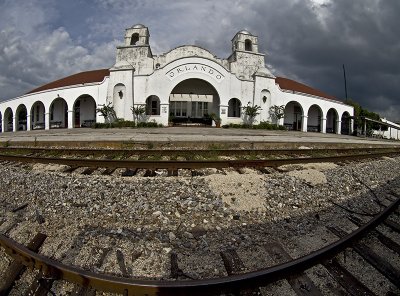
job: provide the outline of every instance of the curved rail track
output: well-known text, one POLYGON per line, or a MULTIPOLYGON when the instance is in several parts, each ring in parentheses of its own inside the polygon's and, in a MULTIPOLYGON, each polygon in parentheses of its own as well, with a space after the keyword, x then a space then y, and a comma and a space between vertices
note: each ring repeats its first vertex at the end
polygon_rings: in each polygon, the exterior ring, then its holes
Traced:
POLYGON ((26 163, 38 163, 67 165, 74 169, 81 167, 114 169, 118 168, 139 169, 148 169, 152 170, 163 169, 174 171, 181 169, 191 169, 214 168, 219 169, 231 167, 236 168, 250 167, 255 168, 276 167, 288 164, 295 164, 317 162, 343 162, 399 154, 400 149, 396 148, 335 149, 285 150, 172 150, 118 150, 96 149, 92 150, 86 149, 55 149, 33 148, 6 148, 1 148, 0 161, 6 161, 26 163), (44 154, 59 155, 58 157, 41 156, 44 154), (171 157, 165 161, 162 156, 171 157), (177 156, 186 160, 176 160, 177 156), (64 157, 74 155, 74 158, 64 157), (222 157, 226 159, 217 159, 222 157), (99 158, 95 156, 103 156, 99 158))
MULTIPOLYGON (((284 263, 260 270, 246 273, 240 273, 243 264, 234 250, 220 252, 229 276, 218 278, 202 280, 169 281, 147 280, 140 280, 93 273, 49 259, 35 252, 46 237, 40 234, 26 247, 12 240, 4 235, 0 235, 0 243, 9 255, 15 258, 14 271, 9 273, 15 277, 8 277, 7 285, 0 290, 0 295, 7 295, 22 268, 21 264, 30 268, 39 270, 40 274, 30 288, 34 295, 40 295, 39 290, 46 295, 54 281, 65 280, 81 287, 76 290, 78 295, 89 295, 90 289, 129 295, 220 295, 224 293, 232 293, 236 295, 261 295, 259 288, 281 279, 287 279, 298 295, 323 295, 303 272, 316 265, 323 265, 335 280, 351 295, 375 295, 339 263, 334 257, 347 248, 352 248, 361 255, 364 259, 381 273, 395 286, 400 287, 400 271, 384 258, 370 250, 360 240, 372 232, 383 223, 388 223, 388 217, 398 210, 400 198, 397 194, 393 193, 396 198, 382 211, 368 222, 349 234, 338 228, 333 227, 327 228, 341 238, 333 243, 302 257, 292 260, 283 247, 276 243, 272 243, 267 246, 269 251, 286 259, 284 263)), ((180 273, 175 254, 171 252, 171 273, 177 277, 180 273)), ((400 256, 399 245, 385 237, 385 244, 400 256)), ((395 230, 398 225, 393 225, 395 230)), ((358 219, 353 218, 353 222, 358 219)), ((385 295, 395 295, 389 293, 385 295)))

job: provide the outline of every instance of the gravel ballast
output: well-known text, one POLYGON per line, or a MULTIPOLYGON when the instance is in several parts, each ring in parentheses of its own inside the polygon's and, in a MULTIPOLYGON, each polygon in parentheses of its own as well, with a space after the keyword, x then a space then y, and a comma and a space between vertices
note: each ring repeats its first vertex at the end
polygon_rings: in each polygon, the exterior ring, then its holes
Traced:
MULTIPOLYGON (((10 164, 0 164, 1 212, 0 231, 25 245, 38 231, 49 235, 41 251, 46 256, 93 271, 129 277, 164 279, 169 277, 169 252, 177 252, 182 259, 182 268, 194 278, 205 278, 225 275, 222 263, 213 262, 220 251, 231 248, 246 251, 260 247, 272 240, 280 242, 297 258, 337 239, 322 228, 326 225, 332 224, 344 217, 344 212, 338 205, 348 208, 355 212, 377 213, 381 208, 374 202, 375 196, 387 195, 390 189, 400 194, 400 158, 396 157, 340 166, 329 164, 285 167, 267 174, 247 168, 243 174, 227 170, 226 175, 217 173, 196 177, 129 177, 70 174, 63 173, 54 166, 49 170, 44 166, 17 166, 10 164), (120 254, 124 254, 125 271, 119 262, 120 254), (106 250, 107 255, 102 263, 97 262, 106 250), (15 212, 13 210, 24 204, 28 206, 15 212)), ((0 268, 4 269, 9 259, 4 256, 0 263, 0 268)))

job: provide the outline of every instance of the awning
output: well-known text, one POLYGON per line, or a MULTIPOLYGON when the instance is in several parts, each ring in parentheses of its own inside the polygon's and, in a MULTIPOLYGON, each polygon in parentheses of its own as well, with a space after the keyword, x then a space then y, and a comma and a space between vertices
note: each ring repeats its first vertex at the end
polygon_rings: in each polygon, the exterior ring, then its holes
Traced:
POLYGON ((169 96, 170 101, 179 101, 204 102, 208 102, 212 103, 213 101, 213 95, 207 95, 189 94, 170 94, 170 98, 169 96))

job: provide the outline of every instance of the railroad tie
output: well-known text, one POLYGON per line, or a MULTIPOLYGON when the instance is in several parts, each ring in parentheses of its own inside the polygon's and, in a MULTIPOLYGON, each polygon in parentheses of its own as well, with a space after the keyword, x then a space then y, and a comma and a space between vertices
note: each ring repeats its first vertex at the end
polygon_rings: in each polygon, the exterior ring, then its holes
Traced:
MULTIPOLYGON (((12 289, 15 283, 21 276, 26 269, 26 266, 19 262, 15 260, 11 264, 7 269, 5 273, 3 281, 4 283, 0 290, 0 295, 8 295, 12 289)), ((34 252, 38 252, 39 248, 43 245, 44 242, 47 237, 45 234, 39 233, 28 243, 27 248, 34 252)))
MULTIPOLYGON (((379 230, 376 229, 370 232, 376 236, 376 237, 381 243, 395 252, 400 256, 400 245, 379 231, 379 230)), ((360 227, 364 224, 361 219, 358 218, 353 216, 348 216, 349 220, 359 227, 360 227)))
POLYGON ((102 175, 111 175, 115 170, 115 168, 106 168, 102 173, 102 175))
POLYGON ((49 293, 55 296, 57 295, 55 293, 51 291, 52 286, 55 280, 50 278, 47 278, 43 276, 42 272, 39 272, 39 273, 36 277, 27 291, 25 295, 28 296, 47 296, 49 293))
MULTIPOLYGON (((400 271, 397 269, 389 262, 384 258, 380 256, 375 252, 364 244, 359 242, 352 245, 352 247, 360 256, 377 270, 396 286, 400 289, 400 271)), ((342 238, 349 234, 337 227, 327 227, 332 233, 341 238, 342 238)))
POLYGON ((388 218, 384 222, 385 225, 398 233, 400 233, 400 224, 388 218))
POLYGON ((131 168, 133 169, 126 168, 124 172, 122 172, 121 176, 124 177, 130 177, 134 176, 137 172, 137 169, 135 168, 131 168))
MULTIPOLYGON (((286 279, 298 296, 299 295, 311 295, 320 296, 324 295, 321 292, 304 272, 300 272, 289 276, 286 279)), ((270 256, 280 261, 279 263, 281 263, 293 260, 292 258, 280 244, 276 242, 272 242, 265 245, 265 249, 270 256)))
MULTIPOLYGON (((226 271, 229 276, 238 274, 242 273, 246 271, 246 268, 243 262, 240 258, 235 250, 231 249, 228 249, 220 252, 220 255, 223 261, 226 271)), ((234 295, 247 296, 258 295, 262 295, 259 289, 260 288, 250 288, 248 289, 244 289, 242 290, 238 293, 234 293, 234 295)))
POLYGON ((352 295, 376 296, 369 288, 364 285, 353 275, 342 266, 335 258, 331 260, 323 261, 322 264, 329 273, 346 291, 352 295))
POLYGON ((96 167, 89 167, 87 168, 80 174, 85 175, 90 175, 98 168, 96 167))

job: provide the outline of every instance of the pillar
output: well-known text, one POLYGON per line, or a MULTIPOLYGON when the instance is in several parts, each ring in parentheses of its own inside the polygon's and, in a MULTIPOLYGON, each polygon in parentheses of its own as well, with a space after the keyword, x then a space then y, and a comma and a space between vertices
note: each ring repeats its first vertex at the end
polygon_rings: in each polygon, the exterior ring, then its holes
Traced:
POLYGON ((227 123, 228 113, 228 105, 220 105, 219 108, 219 114, 217 114, 221 119, 221 125, 227 123))
POLYGON ((17 130, 18 127, 17 116, 13 116, 13 120, 12 118, 13 122, 13 132, 17 131, 18 129, 17 130))
POLYGON ((68 129, 70 129, 74 128, 74 119, 73 121, 74 117, 74 111, 72 110, 68 110, 68 129))
POLYGON ((354 119, 350 119, 350 123, 349 130, 350 135, 353 135, 354 131, 354 119))
POLYGON ((322 118, 322 128, 321 132, 324 133, 326 133, 326 123, 327 119, 326 118, 322 118))
POLYGON ((26 126, 26 130, 29 131, 31 130, 31 119, 30 121, 31 117, 29 114, 26 116, 27 125, 26 126))
POLYGON ((337 131, 336 129, 336 134, 341 134, 341 123, 343 123, 339 120, 337 120, 336 123, 337 131))
POLYGON ((302 130, 303 132, 307 132, 308 118, 308 116, 303 115, 302 118, 302 130))
POLYGON ((50 128, 50 113, 45 113, 45 130, 49 130, 50 128))

